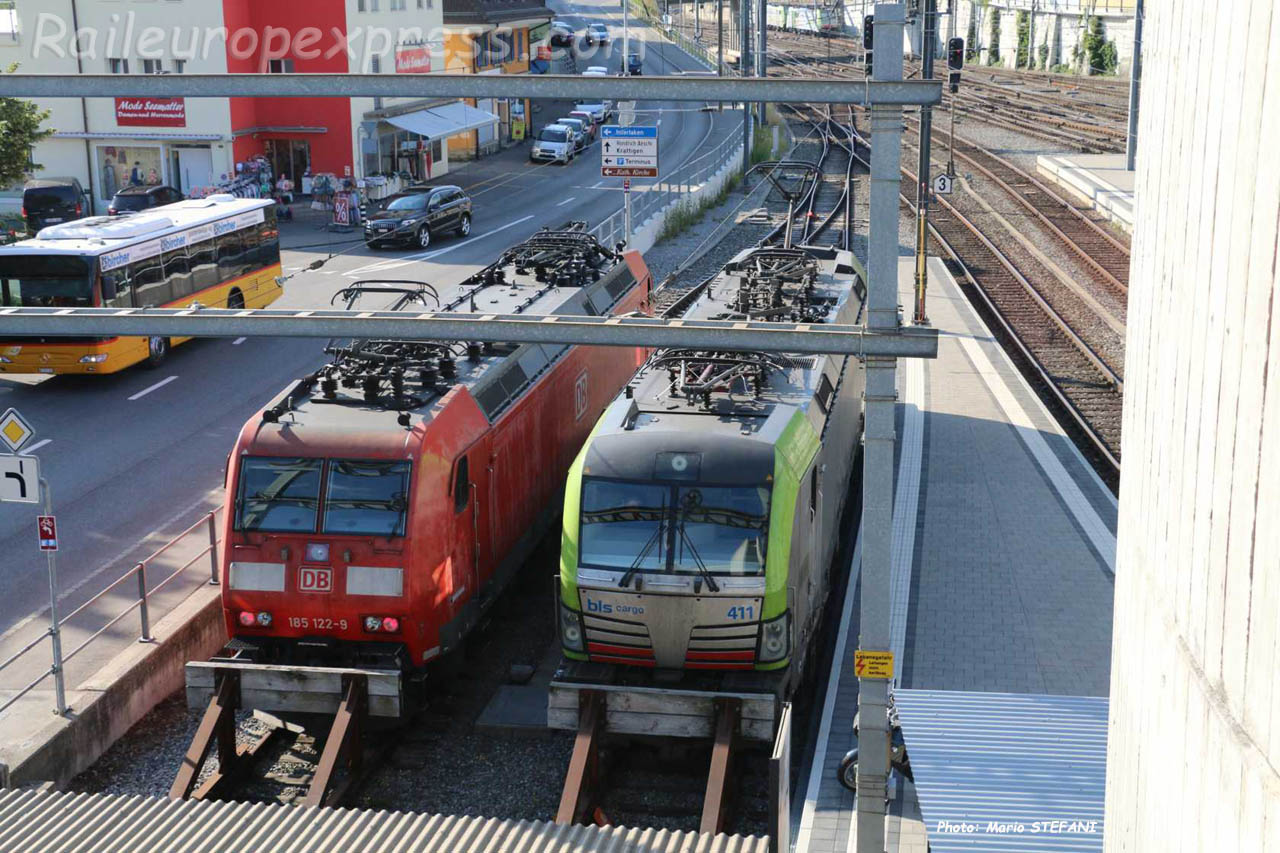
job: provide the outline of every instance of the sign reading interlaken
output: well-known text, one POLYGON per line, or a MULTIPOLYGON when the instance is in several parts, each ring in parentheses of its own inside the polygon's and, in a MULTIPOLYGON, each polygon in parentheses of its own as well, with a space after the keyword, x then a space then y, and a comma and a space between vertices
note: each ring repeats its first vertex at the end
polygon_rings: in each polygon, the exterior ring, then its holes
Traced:
POLYGON ((648 177, 655 178, 659 176, 659 140, 656 126, 634 126, 605 126, 601 128, 601 176, 606 177, 648 177))
POLYGON ((151 126, 186 127, 185 98, 175 98, 127 97, 115 99, 116 121, 119 126, 151 126))

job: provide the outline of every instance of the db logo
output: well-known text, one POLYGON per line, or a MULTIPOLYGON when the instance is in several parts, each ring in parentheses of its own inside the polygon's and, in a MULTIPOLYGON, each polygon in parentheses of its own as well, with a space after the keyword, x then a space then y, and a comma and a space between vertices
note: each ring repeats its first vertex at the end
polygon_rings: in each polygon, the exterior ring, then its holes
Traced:
POLYGON ((299 591, 328 593, 332 592, 332 569, 328 568, 299 568, 299 591))
POLYGON ((587 412, 589 405, 588 382, 588 371, 583 371, 577 378, 575 386, 575 420, 580 420, 587 412))

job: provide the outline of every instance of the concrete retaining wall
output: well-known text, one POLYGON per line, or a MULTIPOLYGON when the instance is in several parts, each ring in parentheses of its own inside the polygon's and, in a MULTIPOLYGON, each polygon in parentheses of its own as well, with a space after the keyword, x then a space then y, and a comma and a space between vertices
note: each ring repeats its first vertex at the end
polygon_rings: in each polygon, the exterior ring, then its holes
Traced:
POLYGON ((1106 798, 1106 851, 1280 851, 1280 272, 1275 261, 1280 238, 1280 163, 1274 148, 1280 129, 1280 74, 1273 0, 1175 0, 1148 4, 1143 47, 1152 73, 1144 81, 1136 181, 1137 208, 1127 325, 1127 349, 1106 798))
MULTIPOLYGON (((992 0, 987 4, 980 4, 974 0, 958 0, 955 35, 968 40, 970 22, 976 15, 978 25, 976 42, 979 49, 979 65, 989 65, 991 16, 999 14, 1000 20, 999 66, 1014 68, 1018 43, 1017 20, 1019 10, 1025 11, 1030 7, 1026 0, 992 0)), ((1049 70, 1058 65, 1072 65, 1074 51, 1086 32, 1087 20, 1077 11, 1053 12, 1038 10, 1035 16, 1034 55, 1037 69, 1041 68, 1041 47, 1047 47, 1049 70)), ((1095 15, 1101 19, 1106 40, 1115 42, 1119 63, 1119 76, 1128 76, 1132 56, 1133 28, 1132 12, 1112 12, 1100 11, 1095 15)), ((944 24, 944 36, 949 35, 948 24, 944 24)))
POLYGON ((696 202, 705 197, 713 196, 718 193, 730 176, 741 171, 742 149, 740 145, 725 163, 707 182, 691 193, 687 194, 653 214, 636 228, 629 247, 644 253, 654 246, 668 216, 675 210, 677 205, 696 202))
POLYGON ((206 659, 220 650, 227 641, 220 603, 220 587, 204 586, 166 616, 154 628, 155 643, 138 644, 117 656, 93 678, 75 688, 78 696, 93 696, 87 701, 80 697, 66 718, 54 718, 48 726, 23 743, 13 745, 18 757, 10 768, 10 784, 14 786, 48 780, 61 787, 94 763, 109 747, 161 701, 184 685, 183 665, 189 660, 206 659))

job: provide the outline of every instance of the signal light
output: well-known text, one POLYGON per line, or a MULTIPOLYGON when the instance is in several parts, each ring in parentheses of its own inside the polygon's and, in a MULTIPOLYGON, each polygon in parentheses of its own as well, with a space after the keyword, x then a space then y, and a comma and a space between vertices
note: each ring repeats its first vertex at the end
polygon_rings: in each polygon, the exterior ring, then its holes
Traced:
POLYGON ((873 50, 873 15, 865 15, 863 25, 863 46, 865 50, 873 50))
POLYGON ((272 623, 272 617, 271 613, 263 611, 264 612, 258 612, 256 616, 256 622, 261 627, 269 627, 272 623))
POLYGON ((375 633, 399 633, 401 625, 399 617, 389 616, 384 617, 375 615, 373 616, 365 616, 363 619, 364 628, 366 632, 375 633))
POLYGON ((383 631, 392 633, 399 632, 400 624, 398 619, 394 617, 385 617, 382 621, 382 627, 383 631))
POLYGON ((240 624, 245 627, 253 627, 256 623, 256 616, 253 612, 247 611, 240 611, 238 618, 240 624))
POLYGON ((964 39, 959 37, 954 37, 949 40, 948 45, 948 69, 952 71, 959 71, 963 69, 964 55, 964 39))

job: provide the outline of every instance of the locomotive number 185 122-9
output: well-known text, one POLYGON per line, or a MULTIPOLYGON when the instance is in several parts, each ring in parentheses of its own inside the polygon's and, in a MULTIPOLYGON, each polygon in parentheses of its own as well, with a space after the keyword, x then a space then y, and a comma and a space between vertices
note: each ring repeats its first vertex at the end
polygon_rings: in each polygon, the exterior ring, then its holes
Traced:
POLYGON ((324 630, 348 630, 348 619, 336 619, 324 617, 288 616, 287 621, 288 627, 293 628, 324 630))

